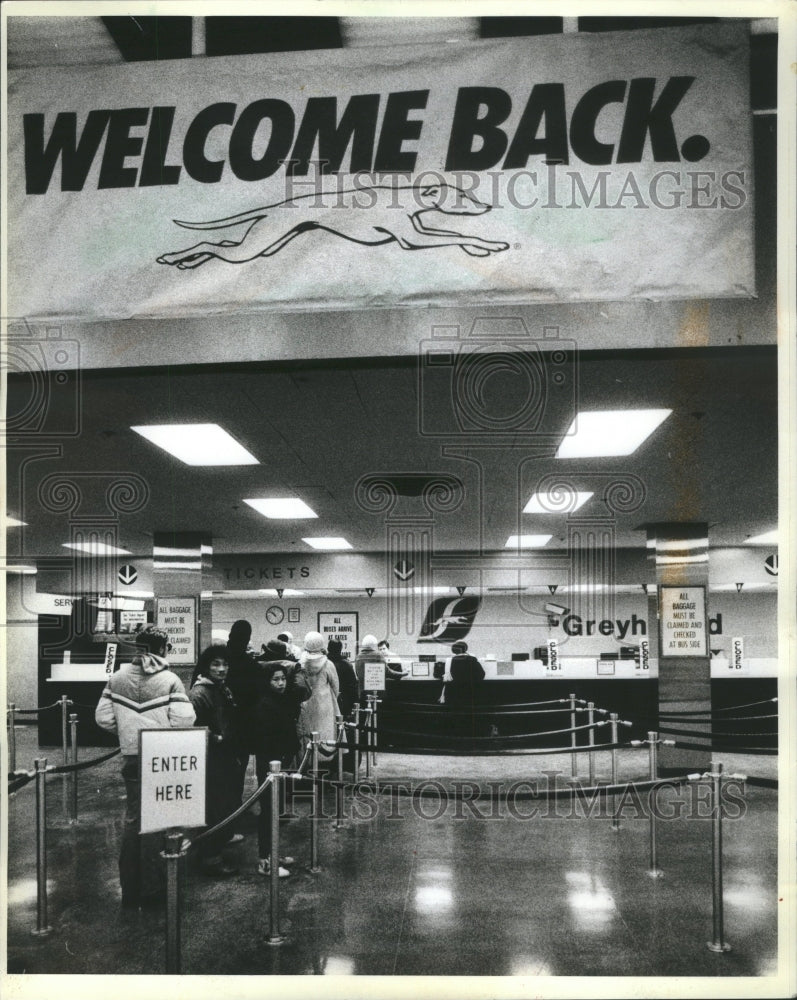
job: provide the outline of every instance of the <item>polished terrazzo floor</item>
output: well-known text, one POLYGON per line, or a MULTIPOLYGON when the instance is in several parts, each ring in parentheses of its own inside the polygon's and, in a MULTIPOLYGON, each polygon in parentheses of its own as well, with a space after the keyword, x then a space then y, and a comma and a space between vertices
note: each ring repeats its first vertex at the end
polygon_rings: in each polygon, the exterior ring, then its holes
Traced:
MULTIPOLYGON (((657 840, 662 879, 649 878, 649 824, 629 801, 617 832, 605 817, 576 815, 564 804, 557 814, 523 798, 469 805, 443 799, 382 796, 367 792, 347 802, 352 818, 337 831, 331 818, 320 822, 319 855, 322 872, 309 873, 309 804, 297 802, 297 818, 281 825, 281 853, 297 857, 292 876, 280 882, 282 947, 268 947, 269 919, 268 881, 256 873, 257 848, 254 816, 245 816, 245 841, 225 850, 241 872, 228 880, 214 880, 188 869, 183 883, 182 972, 191 975, 270 975, 275 974, 479 976, 762 976, 774 974, 777 955, 777 791, 747 786, 742 817, 724 822, 725 936, 733 950, 718 956, 705 947, 712 935, 711 824, 704 816, 659 821, 657 840)), ((165 970, 164 911, 121 909, 116 864, 124 790, 116 759, 80 774, 78 825, 67 820, 68 787, 59 775, 48 779, 48 896, 52 934, 42 939, 30 935, 36 923, 34 785, 28 785, 9 800, 7 972, 25 974, 159 974, 165 970)), ((462 779, 514 781, 556 770, 569 776, 570 758, 494 759, 380 756, 377 772, 380 779, 444 778, 443 787, 462 779)), ((38 751, 33 729, 17 729, 18 766, 30 767, 36 755, 58 762, 59 751, 38 751)), ((620 779, 647 776, 647 755, 623 750, 620 757, 620 779)), ((725 769, 772 776, 772 758, 729 759, 725 769)), ((706 812, 687 789, 666 801, 687 811, 706 812)), ((598 778, 608 778, 608 755, 597 765, 598 778)), ((86 748, 80 758, 98 756, 102 751, 86 748)))

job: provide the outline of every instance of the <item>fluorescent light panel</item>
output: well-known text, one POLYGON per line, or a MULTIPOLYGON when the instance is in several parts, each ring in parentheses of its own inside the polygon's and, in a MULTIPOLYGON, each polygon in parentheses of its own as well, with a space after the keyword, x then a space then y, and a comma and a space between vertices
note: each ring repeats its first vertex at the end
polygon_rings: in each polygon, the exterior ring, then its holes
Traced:
POLYGON ((33 575, 37 574, 37 567, 30 565, 26 565, 18 564, 16 565, 0 565, 0 572, 4 572, 8 574, 14 574, 33 575))
POLYGON ((6 514, 5 521, 6 527, 26 526, 28 523, 14 518, 6 514))
POLYGON ((576 511, 593 496, 593 492, 583 492, 579 491, 571 493, 568 489, 557 494, 545 493, 533 495, 523 509, 523 513, 549 514, 556 513, 572 513, 576 511))
POLYGON ((340 537, 305 537, 301 540, 313 548, 321 550, 343 550, 352 548, 351 544, 344 538, 340 537))
POLYGON ((778 533, 777 529, 772 529, 772 530, 756 536, 746 539, 745 544, 752 545, 769 545, 778 546, 778 533))
POLYGON ((669 409, 640 409, 636 410, 592 411, 579 413, 569 428, 556 453, 557 458, 578 458, 622 456, 632 454, 673 411, 669 409))
POLYGON ((192 466, 230 466, 259 464, 258 460, 217 424, 187 424, 132 426, 132 430, 185 463, 192 466))
POLYGON ((318 516, 305 502, 298 498, 252 498, 243 500, 248 505, 264 516, 271 519, 303 519, 314 518, 318 516))
POLYGON ((505 544, 505 548, 533 548, 542 547, 548 543, 553 536, 550 534, 530 534, 528 535, 511 535, 505 544))
POLYGON ((100 542, 88 542, 84 543, 63 543, 61 547, 66 547, 75 550, 101 556, 122 555, 131 555, 130 551, 100 542))

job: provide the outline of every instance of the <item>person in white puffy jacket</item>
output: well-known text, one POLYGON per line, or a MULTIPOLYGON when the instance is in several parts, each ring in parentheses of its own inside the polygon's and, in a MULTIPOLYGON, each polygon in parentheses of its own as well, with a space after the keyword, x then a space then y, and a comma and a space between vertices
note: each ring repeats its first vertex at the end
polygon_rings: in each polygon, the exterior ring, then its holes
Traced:
POLYGON ((122 757, 122 772, 127 794, 119 867, 123 907, 136 907, 162 901, 165 897, 165 871, 160 852, 162 838, 157 834, 140 835, 140 784, 138 733, 145 728, 189 728, 195 722, 195 713, 179 677, 169 669, 165 655, 169 641, 167 633, 150 626, 136 635, 137 654, 130 663, 125 663, 108 680, 95 711, 95 719, 99 727, 118 735, 122 757))

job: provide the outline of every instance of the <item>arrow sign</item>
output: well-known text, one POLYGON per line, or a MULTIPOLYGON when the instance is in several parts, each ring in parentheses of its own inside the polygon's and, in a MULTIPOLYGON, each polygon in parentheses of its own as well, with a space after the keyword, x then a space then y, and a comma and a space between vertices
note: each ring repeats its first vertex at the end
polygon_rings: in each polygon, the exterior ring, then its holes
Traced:
POLYGON ((372 597, 375 590, 375 588, 371 587, 367 587, 365 588, 368 598, 372 597))
POLYGON ((136 568, 132 565, 126 564, 121 567, 118 572, 118 578, 121 583, 125 585, 131 585, 136 581, 138 576, 136 568))
POLYGON ((765 561, 765 569, 768 574, 773 575, 778 575, 778 555, 775 554, 768 557, 765 561))
POLYGON ((736 586, 737 593, 741 592, 742 589, 744 584, 742 583, 738 582, 734 585, 736 586))
POLYGON ((282 599, 284 593, 284 589, 278 588, 277 587, 276 591, 278 598, 278 599, 282 599))
POLYGON ((549 592, 552 596, 553 595, 555 594, 558 588, 558 585, 548 585, 549 592))
POLYGON ((457 586, 456 589, 460 598, 464 595, 466 588, 465 586, 457 586))
POLYGON ((394 574, 400 581, 407 581, 413 577, 415 573, 415 569, 414 565, 406 560, 400 560, 394 567, 394 574))

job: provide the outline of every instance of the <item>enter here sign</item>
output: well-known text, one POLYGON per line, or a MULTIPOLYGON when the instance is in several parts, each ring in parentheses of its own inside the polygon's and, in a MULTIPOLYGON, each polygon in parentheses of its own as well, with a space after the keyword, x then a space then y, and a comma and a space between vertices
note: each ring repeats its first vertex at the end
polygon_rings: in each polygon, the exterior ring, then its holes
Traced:
POLYGON ((206 783, 208 728, 149 729, 140 731, 141 793, 141 834, 177 828, 201 827, 206 824, 206 783))

